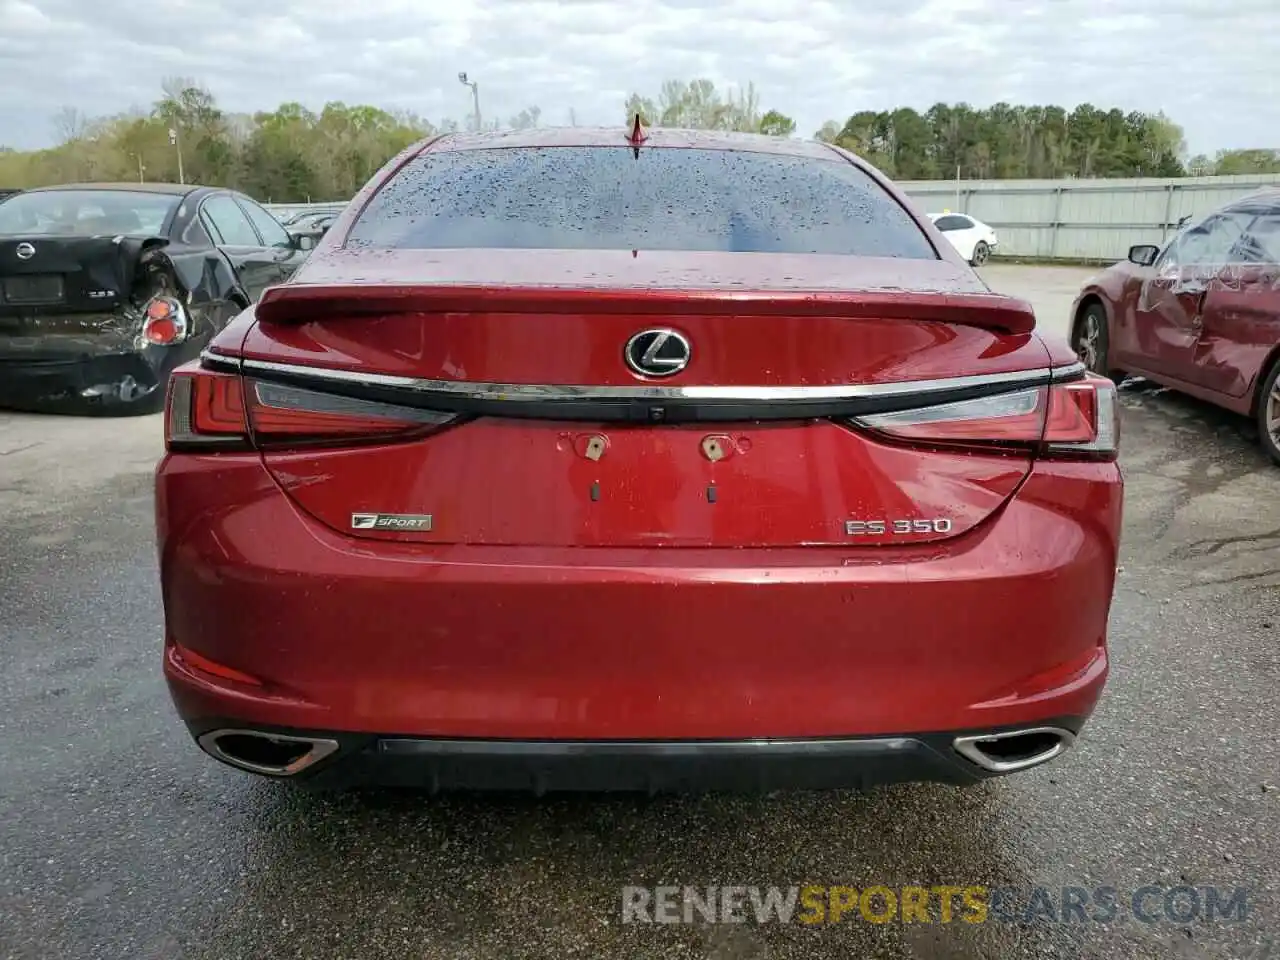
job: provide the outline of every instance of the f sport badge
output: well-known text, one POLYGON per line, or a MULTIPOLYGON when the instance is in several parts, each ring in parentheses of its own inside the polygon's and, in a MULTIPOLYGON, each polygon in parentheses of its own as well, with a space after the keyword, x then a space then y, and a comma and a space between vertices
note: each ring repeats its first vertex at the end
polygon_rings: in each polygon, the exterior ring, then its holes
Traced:
POLYGON ((430 531, 432 527, 432 515, 373 513, 352 513, 351 518, 351 528, 355 530, 381 529, 392 530, 430 531))

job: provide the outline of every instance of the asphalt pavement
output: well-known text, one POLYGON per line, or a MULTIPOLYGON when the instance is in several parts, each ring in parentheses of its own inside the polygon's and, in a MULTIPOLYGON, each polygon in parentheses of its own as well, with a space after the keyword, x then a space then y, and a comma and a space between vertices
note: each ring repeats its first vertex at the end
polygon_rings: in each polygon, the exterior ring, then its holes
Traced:
MULTIPOLYGON (((427 797, 404 793, 320 794, 301 792, 220 766, 199 752, 175 718, 159 675, 160 630, 149 473, 160 447, 158 418, 95 421, 0 414, 0 921, 0 958, 137 958, 268 958, 779 957, 1216 957, 1280 957, 1280 473, 1258 451, 1246 421, 1140 382, 1123 389, 1123 464, 1127 485, 1123 558, 1112 622, 1113 673, 1101 705, 1076 749, 1045 767, 966 790, 920 785, 836 793, 637 798, 427 797), (839 923, 622 923, 624 886, 1007 886, 1054 904, 1031 922, 871 923, 854 911, 839 923), (1146 918, 1081 919, 1061 909, 1064 888, 1114 888, 1122 905, 1148 887, 1146 918), (1246 916, 1205 918, 1204 899, 1210 886, 1226 897, 1243 887, 1246 916), (1199 912, 1184 889, 1165 911, 1165 890, 1195 887, 1199 912)), ((1084 272, 997 266, 986 271, 994 286, 1032 298, 1045 322, 1057 325, 1084 272)))

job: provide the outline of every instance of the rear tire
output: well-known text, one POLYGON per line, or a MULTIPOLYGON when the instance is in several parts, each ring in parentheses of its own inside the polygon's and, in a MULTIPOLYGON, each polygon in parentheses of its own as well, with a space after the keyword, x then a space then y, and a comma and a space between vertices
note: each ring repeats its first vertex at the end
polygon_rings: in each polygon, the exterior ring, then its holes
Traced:
POLYGON ((1073 327, 1071 345, 1077 355, 1090 371, 1098 375, 1107 377, 1119 385, 1127 375, 1122 371, 1111 367, 1109 360, 1109 333, 1106 311, 1100 303, 1095 302, 1089 304, 1080 314, 1073 327))
POLYGON ((990 249, 986 242, 980 240, 974 248, 970 264, 975 267, 979 267, 983 265, 988 261, 990 254, 990 249))
POLYGON ((1257 423, 1259 431, 1259 441, 1264 451, 1275 464, 1280 465, 1280 359, 1276 359, 1263 379, 1260 389, 1257 405, 1257 423))

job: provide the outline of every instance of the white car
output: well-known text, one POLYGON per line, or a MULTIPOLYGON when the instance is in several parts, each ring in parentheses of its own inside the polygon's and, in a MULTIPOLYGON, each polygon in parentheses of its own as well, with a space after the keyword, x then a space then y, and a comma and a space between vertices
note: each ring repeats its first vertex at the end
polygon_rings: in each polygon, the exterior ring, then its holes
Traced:
POLYGON ((947 238, 959 253, 974 267, 985 264, 998 244, 997 234, 992 227, 968 215, 945 212, 927 214, 934 224, 947 238))

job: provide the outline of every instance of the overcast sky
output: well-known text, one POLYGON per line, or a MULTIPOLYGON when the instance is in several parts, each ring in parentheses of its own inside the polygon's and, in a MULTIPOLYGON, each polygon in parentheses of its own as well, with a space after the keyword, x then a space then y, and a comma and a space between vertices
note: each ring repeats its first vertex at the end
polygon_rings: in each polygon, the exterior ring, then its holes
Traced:
POLYGON ((705 76, 721 84, 756 83, 765 106, 793 116, 803 136, 861 109, 926 108, 934 102, 1076 104, 1165 112, 1184 127, 1192 153, 1235 147, 1280 145, 1280 0, 792 0, 289 0, 0 0, 0 143, 27 149, 52 142, 54 113, 68 104, 96 116, 152 103, 164 75, 189 75, 211 89, 225 110, 248 113, 294 99, 318 109, 327 99, 408 109, 433 120, 468 115, 471 95, 456 79, 461 69, 478 79, 485 118, 506 118, 536 103, 546 124, 568 124, 571 110, 580 124, 621 123, 622 101, 631 90, 656 97, 663 79, 705 76))

